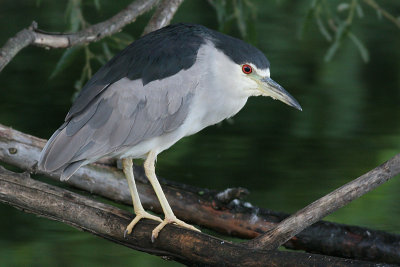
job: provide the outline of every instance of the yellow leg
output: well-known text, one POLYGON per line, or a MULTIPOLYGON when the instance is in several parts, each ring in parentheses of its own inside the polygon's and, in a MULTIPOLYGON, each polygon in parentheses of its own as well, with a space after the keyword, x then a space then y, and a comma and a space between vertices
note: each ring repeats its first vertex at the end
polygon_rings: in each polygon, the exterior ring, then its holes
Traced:
POLYGON ((139 195, 137 189, 134 179, 133 171, 132 166, 132 159, 130 158, 126 158, 122 159, 123 170, 128 182, 129 187, 132 199, 134 210, 136 216, 127 227, 124 233, 124 236, 131 233, 134 226, 143 218, 151 219, 154 220, 162 222, 162 219, 149 213, 145 211, 140 201, 139 195))
POLYGON ((158 236, 159 232, 163 229, 166 224, 172 223, 176 224, 182 227, 190 229, 196 231, 201 231, 196 228, 176 218, 164 194, 156 176, 155 171, 155 167, 156 155, 152 150, 148 155, 144 163, 144 167, 146 175, 150 182, 153 187, 165 215, 165 217, 161 224, 158 225, 152 232, 152 239, 153 243, 158 236))

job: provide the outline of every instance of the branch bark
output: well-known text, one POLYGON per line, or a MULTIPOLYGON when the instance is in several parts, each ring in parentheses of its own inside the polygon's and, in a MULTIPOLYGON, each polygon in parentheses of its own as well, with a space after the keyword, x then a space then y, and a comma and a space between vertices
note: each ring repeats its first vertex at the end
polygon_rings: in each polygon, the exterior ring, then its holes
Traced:
POLYGON ((119 31, 126 25, 135 21, 137 17, 149 10, 159 1, 157 0, 136 0, 114 16, 107 20, 91 26, 85 29, 75 33, 50 33, 39 30, 35 21, 29 28, 19 31, 14 37, 10 38, 0 50, 0 73, 4 68, 18 52, 29 45, 33 45, 48 48, 65 48, 77 45, 81 45, 97 41, 107 36, 109 36, 119 31))
POLYGON ((162 0, 152 17, 147 25, 144 30, 143 35, 144 35, 168 25, 172 19, 180 5, 182 4, 184 0, 162 0))
POLYGON ((268 249, 275 249, 285 243, 291 238, 309 226, 318 221, 322 218, 344 206, 368 192, 374 189, 383 183, 400 173, 400 154, 398 154, 386 162, 365 174, 341 187, 307 206, 281 222, 272 229, 263 235, 255 239, 248 242, 248 244, 252 247, 268 249))
POLYGON ((116 243, 138 250, 165 257, 190 265, 225 266, 351 266, 383 266, 378 264, 304 253, 300 253, 277 251, 264 251, 252 249, 244 246, 172 225, 167 225, 153 244, 150 240, 151 231, 157 223, 150 220, 142 220, 136 225, 132 234, 124 238, 123 234, 126 226, 131 221, 131 216, 127 212, 105 204, 97 202, 69 191, 31 179, 28 173, 18 174, 6 170, 0 166, 0 201, 22 210, 65 223, 116 243))
MULTIPOLYGON (((287 214, 279 213, 252 206, 248 203, 236 200, 246 191, 242 189, 228 190, 220 193, 211 190, 173 183, 159 177, 168 200, 177 216, 187 221, 212 229, 221 233, 244 238, 253 238, 271 229, 280 221, 288 217, 287 214)), ((400 236, 370 229, 327 222, 319 222, 309 227, 285 244, 287 248, 304 250, 321 254, 392 263, 400 263, 400 236)), ((127 204, 132 204, 126 181, 121 171, 115 168, 98 164, 93 164, 82 168, 68 181, 70 185, 113 200, 127 204)), ((46 141, 17 131, 0 124, 0 160, 30 172, 34 172, 40 152, 46 141)), ((161 213, 161 209, 152 189, 147 180, 141 167, 135 166, 135 177, 138 181, 137 185, 142 202, 146 209, 161 213)), ((40 173, 55 179, 59 179, 58 174, 40 173)))

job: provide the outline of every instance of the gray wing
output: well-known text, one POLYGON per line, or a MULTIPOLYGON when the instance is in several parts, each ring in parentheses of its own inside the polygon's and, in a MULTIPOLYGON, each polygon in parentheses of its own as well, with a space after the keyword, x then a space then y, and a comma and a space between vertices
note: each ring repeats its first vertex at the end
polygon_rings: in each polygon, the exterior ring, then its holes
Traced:
POLYGON ((161 82, 157 80, 143 86, 141 80, 131 80, 124 78, 111 85, 94 99, 80 112, 70 118, 55 132, 46 145, 42 153, 38 168, 49 171, 62 171, 61 179, 66 180, 82 165, 86 163, 133 146, 141 142, 173 131, 183 124, 187 116, 194 91, 197 85, 188 74, 184 75, 176 75, 166 78, 161 82))

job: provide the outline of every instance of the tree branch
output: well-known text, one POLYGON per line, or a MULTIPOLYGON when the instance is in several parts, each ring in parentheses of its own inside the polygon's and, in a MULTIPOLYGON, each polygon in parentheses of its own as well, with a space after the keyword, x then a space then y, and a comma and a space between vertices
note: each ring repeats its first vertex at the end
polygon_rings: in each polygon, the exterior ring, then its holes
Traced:
POLYGON ((107 20, 91 26, 76 33, 49 33, 37 29, 37 24, 34 22, 28 29, 24 29, 17 33, 14 37, 10 38, 0 50, 0 73, 11 60, 18 52, 29 45, 33 45, 48 48, 65 48, 77 45, 81 45, 96 41, 120 31, 126 25, 136 20, 136 18, 150 9, 159 1, 157 0, 136 0, 114 16, 107 20))
POLYGON ((147 25, 144 30, 143 35, 144 35, 168 25, 172 19, 180 5, 182 4, 184 0, 162 0, 152 17, 147 25))
MULTIPOLYGON (((288 215, 252 206, 236 199, 246 192, 242 189, 227 190, 220 193, 211 190, 170 182, 159 177, 168 200, 177 216, 190 222, 212 229, 221 233, 244 238, 253 238, 273 228, 276 223, 288 217, 288 215)), ((304 250, 327 255, 331 255, 382 262, 395 263, 400 263, 400 236, 364 228, 326 222, 318 222, 302 232, 285 244, 287 248, 304 250)), ((92 164, 82 168, 68 181, 70 185, 113 200, 132 205, 126 181, 121 171, 115 168, 98 164, 92 164)), ((0 161, 10 164, 31 172, 35 172, 35 164, 46 141, 17 131, 0 124, 0 161)), ((145 208, 157 212, 161 213, 161 209, 155 195, 144 174, 142 167, 135 166, 134 170, 140 197, 145 208)), ((58 174, 41 173, 54 179, 59 180, 58 174)))
POLYGON ((135 227, 132 234, 124 238, 123 233, 132 216, 125 211, 87 198, 66 190, 31 179, 27 173, 17 174, 6 170, 0 166, 0 201, 27 212, 33 213, 50 219, 59 221, 119 244, 138 250, 172 259, 189 265, 236 266, 276 266, 284 264, 288 266, 383 266, 378 264, 304 253, 300 253, 276 251, 265 251, 250 249, 234 243, 168 224, 153 244, 150 240, 151 230, 155 227, 157 222, 145 219, 140 221, 135 227))
POLYGON ((272 229, 263 235, 255 239, 248 242, 248 244, 252 247, 268 249, 275 249, 285 243, 291 238, 309 226, 318 221, 322 218, 344 206, 368 192, 374 189, 383 183, 400 173, 400 154, 398 154, 386 162, 365 174, 341 187, 307 206, 281 222, 272 229))
POLYGON ((364 2, 370 6, 378 12, 379 12, 396 26, 400 29, 400 21, 399 19, 395 17, 384 9, 378 4, 373 0, 364 0, 364 2))

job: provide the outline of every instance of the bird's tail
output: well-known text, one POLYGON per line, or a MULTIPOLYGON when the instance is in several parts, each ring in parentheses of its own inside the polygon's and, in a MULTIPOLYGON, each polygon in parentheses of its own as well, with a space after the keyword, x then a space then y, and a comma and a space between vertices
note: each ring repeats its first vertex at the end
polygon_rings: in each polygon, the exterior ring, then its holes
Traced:
POLYGON ((60 180, 65 181, 69 179, 84 163, 85 160, 73 161, 68 152, 71 148, 71 144, 69 144, 68 136, 65 135, 65 128, 68 123, 64 123, 51 137, 46 144, 41 153, 40 158, 38 164, 38 169, 48 172, 61 172, 60 180))

